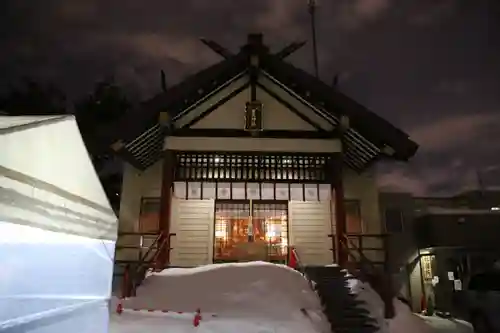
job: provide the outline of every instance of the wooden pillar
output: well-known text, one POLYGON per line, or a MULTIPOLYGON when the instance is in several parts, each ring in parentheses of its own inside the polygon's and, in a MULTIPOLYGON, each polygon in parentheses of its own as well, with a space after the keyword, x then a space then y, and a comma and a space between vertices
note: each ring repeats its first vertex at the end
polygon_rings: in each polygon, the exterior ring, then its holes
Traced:
POLYGON ((340 152, 334 157, 333 170, 332 194, 334 195, 336 228, 336 236, 337 262, 339 266, 344 267, 348 264, 348 255, 349 257, 347 239, 345 238, 347 231, 347 227, 344 192, 343 181, 343 170, 344 150, 346 149, 345 140, 345 132, 349 129, 350 123, 349 118, 343 114, 339 120, 339 124, 337 129, 340 141, 340 152))
POLYGON ((342 153, 334 155, 331 172, 333 173, 332 180, 331 189, 333 208, 333 214, 335 218, 335 237, 336 261, 341 267, 345 267, 348 261, 348 253, 345 244, 345 238, 347 226, 344 199, 343 179, 342 168, 343 161, 342 160, 342 153))
MULTIPOLYGON (((170 242, 169 236, 170 232, 170 227, 172 194, 176 159, 175 153, 168 149, 164 154, 161 193, 160 209, 159 226, 159 230, 162 234, 159 240, 159 245, 166 241, 170 242)), ((172 246, 168 243, 158 255, 158 262, 161 268, 168 266, 170 259, 170 253, 169 248, 172 246)))

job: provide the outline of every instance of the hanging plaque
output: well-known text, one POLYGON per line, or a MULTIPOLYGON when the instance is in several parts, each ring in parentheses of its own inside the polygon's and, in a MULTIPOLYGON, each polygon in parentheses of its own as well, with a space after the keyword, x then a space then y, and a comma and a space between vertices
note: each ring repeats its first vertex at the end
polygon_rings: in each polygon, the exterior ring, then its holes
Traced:
POLYGON ((217 199, 230 199, 231 197, 231 190, 230 188, 231 184, 229 183, 218 183, 217 186, 217 199))
POLYGON ((245 131, 262 131, 262 103, 259 101, 251 101, 246 103, 245 116, 245 131))
POLYGON ((318 195, 318 186, 320 185, 314 184, 305 184, 305 201, 317 201, 319 200, 318 195))
POLYGON ((232 188, 232 199, 237 200, 244 200, 245 198, 245 183, 233 183, 231 184, 232 188))
POLYGON ((174 197, 182 199, 186 199, 186 183, 184 182, 175 182, 174 185, 174 197))
POLYGON ((276 183, 276 200, 289 200, 289 185, 284 183, 276 183))
POLYGON ((274 184, 270 183, 262 183, 261 186, 261 199, 266 200, 273 200, 274 198, 274 184))
POLYGON ((190 182, 188 183, 187 192, 188 190, 187 197, 189 199, 201 199, 201 183, 197 182, 190 182))
POLYGON ((247 183, 247 199, 256 199, 256 200, 260 199, 260 188, 258 183, 247 183))
POLYGON ((203 185, 203 199, 216 199, 215 184, 216 183, 205 182, 201 185, 203 185))
POLYGON ((290 187, 290 200, 297 201, 304 201, 303 184, 291 184, 290 187))

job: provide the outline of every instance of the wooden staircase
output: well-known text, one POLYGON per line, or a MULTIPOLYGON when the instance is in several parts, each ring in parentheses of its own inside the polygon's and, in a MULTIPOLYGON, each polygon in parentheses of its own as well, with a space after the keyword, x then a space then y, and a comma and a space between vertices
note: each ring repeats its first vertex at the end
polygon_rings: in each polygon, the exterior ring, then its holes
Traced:
MULTIPOLYGON (((309 280, 311 288, 317 293, 322 305, 324 314, 329 321, 332 333, 370 333, 379 331, 380 327, 377 321, 372 318, 365 302, 358 299, 352 292, 348 284, 349 279, 347 270, 339 266, 314 266, 302 265, 299 255, 293 247, 291 252, 297 262, 298 270, 309 280)), ((392 318, 394 314, 393 299, 389 281, 389 277, 386 273, 386 266, 385 262, 373 262, 367 258, 363 251, 346 235, 343 239, 343 247, 347 249, 353 265, 350 266, 349 275, 364 282, 369 282, 372 287, 381 297, 385 305, 385 318, 392 318)), ((371 251, 382 251, 384 259, 388 258, 385 252, 385 240, 380 248, 369 247, 371 251)), ((385 239, 385 235, 370 235, 369 237, 378 237, 385 239)))
POLYGON ((332 332, 339 333, 373 333, 379 330, 378 323, 370 317, 369 311, 364 308, 364 302, 357 300, 355 295, 351 293, 348 283, 348 279, 344 270, 337 266, 305 266, 304 272, 308 278, 313 282, 313 287, 320 299, 323 307, 323 311, 330 324, 332 332))

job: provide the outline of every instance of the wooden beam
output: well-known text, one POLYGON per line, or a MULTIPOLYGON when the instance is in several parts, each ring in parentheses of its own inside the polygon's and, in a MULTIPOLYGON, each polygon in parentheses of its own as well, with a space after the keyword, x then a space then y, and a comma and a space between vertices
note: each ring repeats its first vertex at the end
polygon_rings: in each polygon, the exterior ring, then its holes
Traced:
POLYGON ((164 149, 170 149, 180 151, 199 151, 210 152, 218 151, 265 152, 300 153, 335 153, 341 150, 339 139, 301 139, 295 138, 291 139, 254 137, 234 137, 229 140, 225 137, 210 136, 206 137, 190 137, 168 136, 165 141, 164 149))
POLYGON ((250 93, 250 99, 252 102, 257 100, 257 94, 256 90, 258 77, 259 73, 259 64, 260 60, 258 54, 254 54, 250 55, 249 71, 250 93))
POLYGON ((309 124, 319 131, 325 131, 320 125, 314 122, 310 119, 301 113, 292 105, 278 95, 269 88, 262 84, 258 82, 257 81, 257 86, 263 90, 277 101, 291 112, 298 116, 301 119, 305 122, 309 124))
POLYGON ((279 59, 284 59, 292 54, 301 48, 306 44, 306 41, 302 41, 304 42, 294 42, 288 45, 275 54, 279 59))
POLYGON ((228 50, 219 44, 214 41, 205 39, 206 38, 200 38, 200 41, 208 47, 213 51, 221 56, 226 59, 227 59, 233 56, 233 54, 228 50))
MULTIPOLYGON (((252 137, 252 134, 245 130, 233 129, 202 129, 181 128, 173 130, 170 136, 189 137, 227 137, 248 138, 252 137)), ((264 138, 285 138, 294 139, 331 139, 338 138, 337 132, 333 131, 309 131, 287 130, 264 130, 259 132, 259 137, 264 138)))
POLYGON ((247 88, 249 87, 250 83, 245 83, 244 85, 237 89, 233 91, 229 94, 220 100, 216 103, 215 103, 208 108, 199 115, 180 128, 188 128, 195 124, 213 112, 243 91, 247 88))

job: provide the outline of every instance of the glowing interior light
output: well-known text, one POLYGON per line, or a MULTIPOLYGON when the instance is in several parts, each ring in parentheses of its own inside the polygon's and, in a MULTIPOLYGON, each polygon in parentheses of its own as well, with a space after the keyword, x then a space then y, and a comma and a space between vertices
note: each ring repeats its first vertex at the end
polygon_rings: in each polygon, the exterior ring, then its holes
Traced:
POLYGON ((219 163, 220 162, 220 158, 216 157, 214 160, 215 163, 219 163))
POLYGON ((491 211, 500 211, 500 207, 491 207, 491 209, 490 207, 491 211))
POLYGON ((215 235, 216 238, 221 238, 226 239, 228 235, 227 230, 227 221, 223 220, 219 220, 216 226, 215 235))
POLYGON ((276 233, 273 231, 268 231, 270 232, 266 232, 266 238, 269 238, 267 239, 274 237, 276 237, 276 233))

